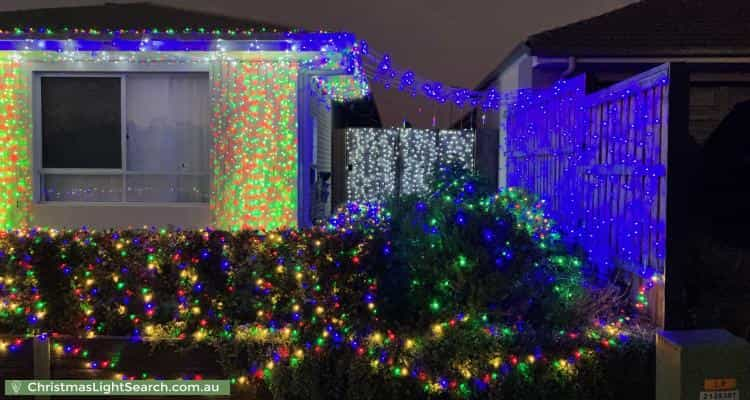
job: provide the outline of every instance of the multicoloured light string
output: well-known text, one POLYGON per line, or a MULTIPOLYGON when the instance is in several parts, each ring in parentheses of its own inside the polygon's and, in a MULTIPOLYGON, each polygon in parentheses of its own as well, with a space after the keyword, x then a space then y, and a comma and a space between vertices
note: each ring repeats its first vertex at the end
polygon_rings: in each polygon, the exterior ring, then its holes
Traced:
POLYGON ((96 52, 210 52, 235 51, 316 52, 342 55, 342 68, 348 75, 355 76, 354 82, 319 83, 320 92, 325 92, 340 100, 368 93, 370 84, 379 84, 388 89, 395 88, 412 96, 420 95, 439 104, 450 103, 458 107, 481 108, 485 110, 498 110, 501 105, 514 101, 517 93, 501 93, 495 88, 479 91, 450 85, 437 81, 423 78, 410 69, 396 67, 390 56, 371 49, 366 41, 356 41, 354 34, 343 32, 312 32, 296 31, 282 32, 260 28, 243 29, 179 28, 114 29, 74 28, 17 27, 0 31, 0 50, 13 51, 96 52))
MULTIPOLYGON (((579 359, 593 357, 598 352, 628 340, 628 318, 556 332, 555 347, 535 349, 528 353, 510 350, 504 345, 523 333, 523 323, 497 323, 481 313, 455 312, 446 304, 430 304, 436 317, 425 332, 400 335, 379 317, 378 297, 379 285, 365 264, 375 249, 370 244, 391 225, 391 215, 376 204, 351 204, 322 225, 306 230, 282 230, 263 235, 247 231, 232 234, 218 231, 176 231, 160 230, 92 232, 88 231, 20 230, 0 236, 0 248, 4 249, 0 304, 13 311, 0 318, 3 330, 29 335, 52 329, 83 338, 129 333, 132 340, 168 340, 187 343, 219 343, 229 341, 267 346, 267 359, 228 373, 236 384, 246 384, 259 379, 271 379, 277 366, 294 368, 307 358, 324 355, 330 350, 348 348, 377 373, 391 375, 394 379, 413 378, 428 392, 451 392, 465 395, 497 383, 510 373, 530 374, 533 368, 551 368, 563 374, 572 374, 579 359), (422 350, 464 331, 475 332, 494 346, 483 353, 438 372, 421 364, 422 350), (46 304, 36 285, 37 269, 53 260, 58 265, 52 276, 70 283, 72 307, 68 315, 45 317, 46 304)), ((486 197, 472 197, 473 184, 457 180, 438 187, 436 199, 458 207, 506 210, 514 216, 515 228, 530 236, 540 249, 550 249, 559 239, 551 220, 544 215, 542 203, 533 201, 521 192, 511 189, 486 197), (462 188, 458 197, 447 195, 458 187, 462 188)), ((79 357, 86 368, 111 370, 117 379, 142 379, 154 376, 148 373, 116 373, 123 354, 92 358, 83 346, 53 333, 53 349, 58 356, 79 357)), ((580 282, 566 280, 557 284, 554 293, 564 302, 580 290, 580 282)), ((575 257, 559 255, 547 261, 574 275, 581 264, 575 257)), ((387 243, 377 251, 387 254, 391 246, 387 243)), ((191 374, 182 379, 202 379, 202 375, 191 374)))
POLYGON ((212 70, 213 94, 213 112, 211 126, 214 148, 211 209, 215 226, 237 229, 270 229, 296 226, 297 196, 297 85, 298 65, 294 62, 222 62, 214 65, 212 70))
POLYGON ((334 101, 341 102, 360 99, 368 95, 370 91, 367 81, 362 77, 347 75, 335 75, 333 76, 317 76, 313 77, 313 85, 317 95, 322 98, 329 98, 334 101))
POLYGON ((29 146, 31 139, 31 133, 30 110, 26 101, 29 94, 26 78, 23 74, 20 61, 12 57, 0 54, 0 226, 5 229, 9 229, 23 225, 28 222, 30 211, 31 182, 29 146))
POLYGON ((318 52, 228 51, 199 52, 117 51, 84 52, 80 51, 14 51, 0 52, 0 91, 3 95, 0 103, 0 225, 6 229, 31 226, 32 180, 30 162, 31 124, 29 79, 31 62, 89 62, 115 65, 123 63, 154 63, 164 65, 191 63, 209 64, 212 86, 213 173, 213 188, 210 200, 213 226, 228 229, 250 228, 269 229, 285 226, 296 226, 297 184, 298 173, 297 156, 297 77, 302 69, 306 72, 319 71, 330 74, 350 69, 347 60, 351 51, 333 46, 318 52))

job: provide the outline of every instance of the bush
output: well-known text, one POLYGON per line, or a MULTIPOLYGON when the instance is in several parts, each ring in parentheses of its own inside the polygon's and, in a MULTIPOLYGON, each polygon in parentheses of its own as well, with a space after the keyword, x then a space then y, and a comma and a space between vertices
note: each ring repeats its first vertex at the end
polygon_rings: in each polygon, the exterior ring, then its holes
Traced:
POLYGON ((602 293, 618 293, 614 288, 596 289, 587 284, 583 262, 560 244, 558 233, 543 211, 543 204, 516 190, 490 191, 476 176, 449 168, 442 168, 429 195, 394 199, 387 209, 371 204, 350 204, 325 223, 309 229, 256 232, 133 230, 118 232, 27 230, 0 235, 0 333, 34 334, 45 330, 87 338, 99 335, 126 335, 134 338, 175 339, 178 350, 199 342, 213 347, 226 374, 239 382, 262 382, 277 399, 313 398, 360 399, 439 397, 447 396, 507 398, 613 398, 612 386, 599 382, 626 363, 648 360, 650 346, 641 342, 647 335, 633 334, 628 316, 620 313, 623 305, 602 293))

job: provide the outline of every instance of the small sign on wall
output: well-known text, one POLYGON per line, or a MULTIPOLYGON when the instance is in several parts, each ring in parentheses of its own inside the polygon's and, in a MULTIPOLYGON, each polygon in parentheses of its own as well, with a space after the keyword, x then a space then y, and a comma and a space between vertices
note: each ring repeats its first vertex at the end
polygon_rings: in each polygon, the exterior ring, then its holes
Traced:
POLYGON ((732 390, 728 391, 704 391, 700 392, 699 400, 740 400, 739 390, 732 390))
POLYGON ((740 400, 739 391, 737 388, 737 380, 734 378, 715 378, 713 379, 704 379, 704 391, 700 392, 699 400, 740 400))

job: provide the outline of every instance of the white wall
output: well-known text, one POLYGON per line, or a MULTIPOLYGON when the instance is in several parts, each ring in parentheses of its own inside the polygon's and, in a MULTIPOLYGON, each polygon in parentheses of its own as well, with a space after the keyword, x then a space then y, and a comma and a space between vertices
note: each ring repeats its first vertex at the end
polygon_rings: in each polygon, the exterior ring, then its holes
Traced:
MULTIPOLYGON (((502 71, 499 75, 496 81, 496 87, 502 94, 510 94, 522 89, 531 87, 531 59, 527 54, 522 54, 502 71)), ((498 177, 498 187, 507 187, 507 179, 506 138, 507 134, 505 124, 505 115, 507 111, 507 106, 502 103, 497 113, 499 134, 498 177)))
POLYGON ((198 229, 207 227, 210 223, 209 205, 182 205, 178 204, 158 205, 141 205, 137 204, 113 205, 33 203, 31 209, 32 225, 60 228, 77 228, 84 226, 96 229, 121 228, 133 227, 138 228, 145 226, 167 227, 171 225, 186 229, 198 229), (179 226, 175 222, 179 220, 179 226))
MULTIPOLYGON (((311 104, 311 113, 313 117, 314 131, 315 135, 314 140, 314 148, 313 163, 319 172, 327 172, 332 173, 332 127, 333 123, 330 99, 326 98, 323 103, 319 99, 313 98, 311 104)), ((313 191, 312 212, 313 218, 324 218, 329 216, 331 212, 331 194, 332 175, 328 182, 328 198, 324 201, 319 198, 319 186, 322 182, 317 182, 313 191)))

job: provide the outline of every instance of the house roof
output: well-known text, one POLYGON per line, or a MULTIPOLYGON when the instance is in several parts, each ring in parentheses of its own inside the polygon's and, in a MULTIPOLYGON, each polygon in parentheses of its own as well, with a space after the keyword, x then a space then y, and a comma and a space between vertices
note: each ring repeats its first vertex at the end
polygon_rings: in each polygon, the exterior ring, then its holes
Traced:
POLYGON ((483 89, 493 82, 502 71, 521 54, 545 57, 672 57, 750 56, 750 36, 747 31, 750 24, 750 0, 643 0, 598 16, 532 35, 522 42, 492 71, 478 84, 477 89, 483 89))
POLYGON ((526 42, 531 54, 538 56, 590 56, 594 57, 633 56, 729 56, 750 54, 750 36, 747 28, 750 24, 750 0, 644 0, 595 17, 530 36, 526 42))
MULTIPOLYGON (((194 30, 204 27, 207 32, 214 30, 238 30, 262 33, 288 32, 293 29, 281 25, 246 19, 143 2, 122 4, 109 3, 101 5, 21 10, 0 12, 0 30, 11 31, 17 28, 25 29, 32 28, 37 32, 41 27, 55 32, 45 36, 66 37, 73 35, 73 30, 93 28, 100 31, 127 29, 139 30, 144 29, 165 31, 170 28, 179 33, 188 28, 194 30)), ((24 31, 26 37, 29 33, 24 31)))

